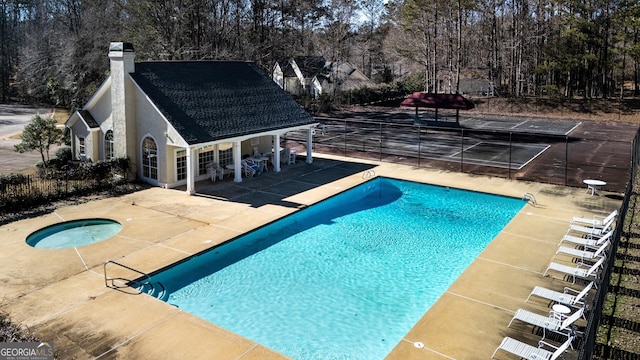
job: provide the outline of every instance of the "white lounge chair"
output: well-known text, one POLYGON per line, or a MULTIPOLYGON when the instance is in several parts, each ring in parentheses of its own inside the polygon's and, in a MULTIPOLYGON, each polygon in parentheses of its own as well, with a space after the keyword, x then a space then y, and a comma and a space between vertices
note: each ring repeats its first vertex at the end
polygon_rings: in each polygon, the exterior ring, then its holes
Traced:
POLYGON ((582 260, 592 260, 606 255, 605 251, 606 251, 611 244, 609 240, 608 240, 603 243, 599 247, 595 249, 586 245, 584 250, 569 247, 561 246, 557 248, 556 255, 561 253, 573 256, 582 260))
POLYGON ((577 263, 577 266, 574 267, 562 264, 551 262, 542 276, 546 276, 548 272, 552 270, 568 275, 572 277, 572 283, 575 283, 576 278, 593 281, 597 279, 599 274, 598 270, 602 265, 604 263, 605 257, 601 257, 597 262, 592 265, 590 265, 583 263, 577 263))
POLYGON ((598 247, 611 238, 613 234, 613 230, 609 230, 609 231, 605 233, 600 237, 593 237, 587 238, 571 235, 564 235, 558 245, 559 246, 564 242, 569 242, 587 247, 598 247))
POLYGON ((538 347, 532 346, 515 339, 506 336, 492 355, 492 359, 494 358, 498 350, 503 350, 524 359, 547 360, 553 360, 557 359, 566 352, 573 342, 574 337, 570 337, 563 343, 559 346, 555 346, 547 342, 541 340, 538 344, 538 347), (548 350, 544 348, 545 346, 553 350, 548 350))
POLYGON ((584 308, 577 308, 579 309, 569 316, 562 314, 556 313, 552 310, 549 315, 542 315, 523 309, 518 309, 512 319, 509 323, 508 327, 510 327, 514 320, 519 320, 526 323, 539 327, 543 329, 543 339, 545 338, 547 330, 564 335, 568 337, 572 335, 573 330, 571 327, 575 322, 583 316, 584 308))
POLYGON ((607 223, 616 218, 618 214, 618 210, 613 210, 610 214, 605 217, 594 216, 593 218, 573 217, 570 223, 572 224, 576 223, 577 224, 583 224, 588 226, 597 227, 603 227, 607 223))
POLYGON ((555 302, 578 308, 585 307, 585 299, 589 292, 594 287, 594 282, 590 282, 585 288, 580 291, 567 287, 564 288, 563 292, 552 290, 539 286, 534 287, 530 294, 527 298, 525 302, 528 302, 531 297, 534 296, 546 299, 555 302))
POLYGON ((615 219, 611 219, 610 221, 601 226, 586 226, 575 224, 570 224, 567 234, 571 232, 577 232, 589 236, 594 237, 598 237, 602 236, 606 233, 612 229, 611 227, 615 219))

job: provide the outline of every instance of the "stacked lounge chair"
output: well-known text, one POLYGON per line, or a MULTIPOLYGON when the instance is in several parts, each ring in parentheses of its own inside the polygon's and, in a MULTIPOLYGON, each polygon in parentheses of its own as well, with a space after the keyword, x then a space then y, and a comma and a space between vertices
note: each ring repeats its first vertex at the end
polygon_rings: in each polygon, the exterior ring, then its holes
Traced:
POLYGON ((547 276, 550 271, 560 272, 569 276, 575 285, 576 279, 586 280, 590 282, 581 290, 567 287, 562 292, 538 286, 534 287, 525 302, 528 302, 531 297, 538 297, 573 308, 575 312, 564 314, 551 310, 548 316, 522 309, 518 309, 509 323, 508 328, 516 319, 543 329, 543 336, 539 341, 537 347, 507 336, 503 340, 493 353, 492 358, 501 350, 525 359, 558 359, 571 347, 576 334, 574 330, 574 323, 581 318, 585 318, 585 312, 588 308, 586 300, 591 290, 596 287, 609 249, 614 230, 613 225, 618 214, 616 209, 605 217, 580 217, 576 216, 571 219, 567 233, 560 241, 556 255, 561 254, 568 255, 577 259, 577 263, 566 265, 552 261, 544 272, 543 276, 547 276), (545 339, 547 330, 556 333, 566 336, 565 341, 555 346, 545 339), (575 245, 571 248, 567 243, 571 243, 575 245))

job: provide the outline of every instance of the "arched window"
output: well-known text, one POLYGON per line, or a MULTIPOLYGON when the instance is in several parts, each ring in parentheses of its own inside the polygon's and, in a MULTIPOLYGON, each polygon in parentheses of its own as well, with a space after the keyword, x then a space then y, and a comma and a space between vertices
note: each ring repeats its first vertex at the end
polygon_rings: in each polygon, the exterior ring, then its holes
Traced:
POLYGON ((142 177, 158 180, 158 172, 157 147, 155 141, 150 137, 146 137, 143 142, 142 147, 142 177))
POLYGON ((114 159, 113 135, 113 131, 109 130, 105 133, 104 142, 104 148, 105 160, 108 161, 114 159))

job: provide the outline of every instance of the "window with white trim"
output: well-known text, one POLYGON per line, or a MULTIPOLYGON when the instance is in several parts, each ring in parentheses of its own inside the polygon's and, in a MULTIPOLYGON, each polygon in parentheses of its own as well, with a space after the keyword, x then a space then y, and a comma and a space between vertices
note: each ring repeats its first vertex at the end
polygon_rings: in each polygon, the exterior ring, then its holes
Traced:
POLYGON ((207 174, 207 164, 208 164, 214 161, 214 146, 210 145, 199 150, 198 158, 199 164, 199 175, 202 175, 207 174))
POLYGON ((183 180, 187 178, 187 153, 185 149, 181 149, 176 151, 176 162, 177 180, 183 180))
POLYGON ((142 147, 142 176, 147 178, 154 179, 158 180, 158 170, 157 147, 155 141, 150 137, 146 137, 143 142, 142 147))
POLYGON ((108 161, 114 159, 114 155, 113 136, 113 130, 109 130, 105 133, 104 144, 105 160, 108 161))
POLYGON ((83 137, 78 137, 78 156, 80 160, 86 160, 85 145, 85 138, 83 137))

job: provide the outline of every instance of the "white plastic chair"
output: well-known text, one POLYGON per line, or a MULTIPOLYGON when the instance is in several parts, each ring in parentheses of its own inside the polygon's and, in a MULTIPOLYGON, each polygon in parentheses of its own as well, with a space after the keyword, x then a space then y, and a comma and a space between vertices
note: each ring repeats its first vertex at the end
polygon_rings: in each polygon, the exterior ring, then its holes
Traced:
POLYGON ((261 173, 261 170, 259 165, 248 159, 242 161, 242 167, 246 178, 247 177, 252 177, 256 175, 261 173))
POLYGON ((547 330, 570 337, 573 332, 572 325, 583 316, 584 308, 580 308, 569 316, 557 313, 552 310, 549 315, 542 315, 523 309, 518 309, 510 322, 509 322, 508 327, 510 327, 514 320, 519 320, 521 321, 543 329, 543 339, 545 338, 547 330))
POLYGON ((573 342, 574 337, 570 337, 563 343, 559 346, 555 346, 547 342, 541 340, 538 344, 538 347, 532 346, 515 339, 506 336, 492 355, 492 359, 494 358, 498 350, 503 350, 524 359, 528 359, 553 360, 557 359, 566 352, 573 342), (552 350, 545 350, 545 346, 552 350))
POLYGON ((615 219, 618 214, 618 210, 613 210, 610 214, 605 217, 594 216, 593 218, 573 217, 570 224, 578 223, 579 224, 583 224, 594 227, 601 227, 615 219))
POLYGON ((572 283, 575 283, 576 278, 593 281, 598 279, 599 274, 598 270, 603 264, 605 260, 605 257, 601 257, 597 262, 590 266, 584 263, 577 263, 577 266, 570 266, 553 262, 551 262, 545 271, 543 275, 545 277, 550 270, 559 272, 568 275, 572 277, 572 283))
POLYGON ((207 164, 206 168, 212 182, 215 182, 217 177, 221 180, 223 179, 224 173, 224 168, 220 167, 218 163, 213 162, 208 164, 207 164))
POLYGON ((558 247, 556 254, 566 254, 582 260, 593 260, 602 256, 606 256, 606 251, 611 244, 609 240, 608 240, 601 244, 599 248, 593 248, 586 245, 584 250, 563 246, 558 247))
POLYGON ((527 298, 525 302, 528 302, 531 297, 534 296, 577 308, 585 307, 585 299, 589 292, 594 287, 594 282, 590 282, 585 288, 580 291, 567 287, 564 288, 563 292, 556 291, 539 286, 534 287, 530 294, 527 298))
POLYGON ((288 160, 287 162, 289 165, 294 164, 296 163, 297 151, 296 149, 289 149, 288 156, 288 160))

